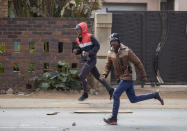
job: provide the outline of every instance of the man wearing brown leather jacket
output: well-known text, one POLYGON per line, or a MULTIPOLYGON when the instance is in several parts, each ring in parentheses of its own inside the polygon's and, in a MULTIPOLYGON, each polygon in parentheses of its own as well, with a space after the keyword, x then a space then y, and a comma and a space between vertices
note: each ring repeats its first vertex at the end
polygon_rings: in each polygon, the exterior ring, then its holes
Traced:
POLYGON ((111 48, 108 52, 107 61, 105 66, 104 71, 101 77, 101 79, 105 79, 109 73, 112 67, 113 66, 115 74, 116 77, 119 82, 119 83, 113 94, 113 97, 114 101, 113 106, 112 117, 107 119, 104 119, 104 122, 111 125, 116 125, 117 123, 117 117, 120 104, 120 97, 124 91, 127 95, 131 103, 134 103, 150 99, 155 99, 159 100, 162 105, 164 105, 164 102, 159 93, 159 92, 152 93, 139 95, 137 96, 135 95, 134 86, 134 81, 136 80, 136 76, 135 67, 136 66, 140 73, 143 81, 145 82, 147 81, 147 77, 145 72, 144 67, 140 60, 131 49, 130 49, 126 46, 120 42, 120 38, 118 33, 112 33, 110 37, 110 44, 111 48))

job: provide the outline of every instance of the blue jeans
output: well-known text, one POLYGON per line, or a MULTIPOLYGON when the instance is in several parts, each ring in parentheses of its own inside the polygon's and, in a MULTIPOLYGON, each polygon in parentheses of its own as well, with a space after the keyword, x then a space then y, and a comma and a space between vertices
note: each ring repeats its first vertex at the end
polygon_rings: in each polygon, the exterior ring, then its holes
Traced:
POLYGON ((121 80, 118 86, 115 90, 113 94, 114 103, 113 104, 113 108, 112 117, 116 119, 117 119, 118 112, 120 104, 120 97, 124 91, 125 91, 131 103, 134 103, 139 102, 145 100, 152 99, 156 96, 155 95, 154 93, 147 94, 144 94, 136 96, 135 93, 134 89, 134 85, 133 81, 127 81, 121 80))

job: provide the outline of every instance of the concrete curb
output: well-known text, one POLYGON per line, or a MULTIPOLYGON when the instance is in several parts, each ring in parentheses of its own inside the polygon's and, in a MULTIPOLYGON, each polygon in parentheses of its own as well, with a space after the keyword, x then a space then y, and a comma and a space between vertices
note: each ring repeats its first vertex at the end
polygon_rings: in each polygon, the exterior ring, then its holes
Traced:
MULTIPOLYGON (((111 108, 112 110, 113 101, 111 101, 104 99, 90 99, 83 102, 80 102, 76 100, 72 99, 0 99, 0 108, 111 108)), ((123 109, 123 108, 126 109, 187 109, 187 102, 186 100, 176 99, 167 99, 165 100, 165 104, 163 107, 158 101, 154 100, 150 100, 138 103, 132 104, 130 103, 128 99, 122 99, 121 101, 120 108, 123 109)))

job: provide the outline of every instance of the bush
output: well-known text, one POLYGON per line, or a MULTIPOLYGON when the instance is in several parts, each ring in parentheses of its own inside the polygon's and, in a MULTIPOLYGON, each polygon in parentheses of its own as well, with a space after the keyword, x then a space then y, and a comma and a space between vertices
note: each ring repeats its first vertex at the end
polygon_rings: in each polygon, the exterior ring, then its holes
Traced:
POLYGON ((78 76, 79 72, 79 70, 71 70, 69 64, 64 62, 63 64, 61 61, 59 61, 57 66, 57 70, 51 71, 52 72, 47 72, 39 76, 36 76, 28 80, 27 88, 35 89, 36 88, 40 88, 44 90, 54 89, 61 90, 80 90, 81 88, 81 84, 80 80, 78 76))

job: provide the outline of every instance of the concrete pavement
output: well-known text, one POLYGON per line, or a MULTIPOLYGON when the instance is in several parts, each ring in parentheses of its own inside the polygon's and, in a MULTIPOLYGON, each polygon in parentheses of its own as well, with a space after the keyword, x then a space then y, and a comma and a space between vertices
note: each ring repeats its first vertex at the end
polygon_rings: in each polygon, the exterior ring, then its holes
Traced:
POLYGON ((118 125, 116 126, 106 125, 103 121, 103 117, 108 117, 112 114, 101 113, 103 114, 76 114, 72 112, 77 109, 47 108, 35 109, 0 109, 0 131, 187 131, 187 109, 132 109, 133 113, 128 114, 120 113, 118 119, 118 125), (56 115, 51 116, 45 115, 51 112, 60 112, 56 115), (75 122, 75 126, 71 125, 75 122))
MULTIPOLYGON (((108 99, 88 99, 85 101, 81 102, 76 99, 33 99, 35 98, 29 99, 17 98, 13 98, 11 99, 0 99, 0 108, 112 108, 113 101, 111 101, 108 99)), ((121 101, 120 108, 129 109, 187 109, 187 100, 183 99, 165 99, 165 104, 164 106, 160 105, 159 101, 155 100, 155 99, 144 101, 137 103, 130 103, 128 99, 121 99, 121 101)))
POLYGON ((150 100, 144 101, 137 103, 131 104, 128 99, 123 98, 121 99, 120 110, 130 110, 134 113, 119 113, 118 121, 118 125, 114 126, 106 125, 103 121, 103 117, 109 117, 112 113, 75 114, 74 111, 81 110, 112 110, 113 101, 107 100, 108 96, 104 98, 102 97, 96 97, 90 96, 86 101, 80 102, 77 100, 79 95, 73 97, 71 96, 60 98, 54 98, 52 93, 52 97, 46 98, 35 98, 11 96, 12 97, 0 97, 0 131, 80 131, 118 131, 181 131, 187 131, 187 99, 165 99, 165 106, 160 105, 159 101, 155 100, 150 100), (52 113, 54 112, 60 112, 56 115, 45 115, 48 113, 52 113), (71 125, 75 122, 75 126, 71 125))

